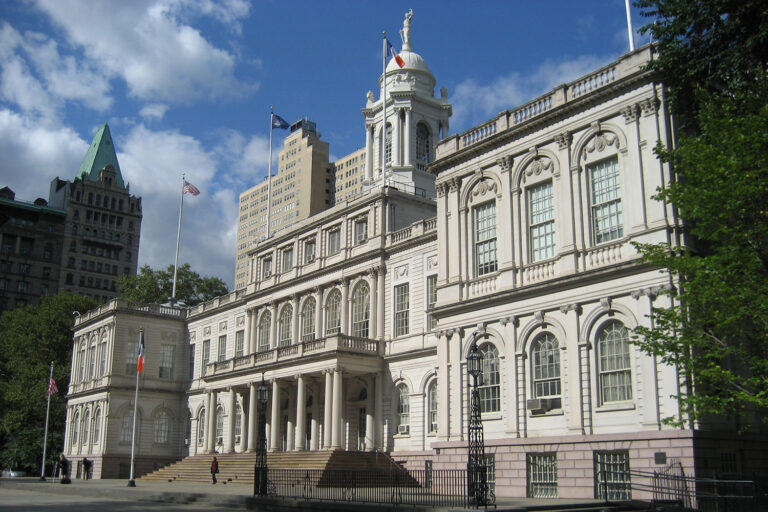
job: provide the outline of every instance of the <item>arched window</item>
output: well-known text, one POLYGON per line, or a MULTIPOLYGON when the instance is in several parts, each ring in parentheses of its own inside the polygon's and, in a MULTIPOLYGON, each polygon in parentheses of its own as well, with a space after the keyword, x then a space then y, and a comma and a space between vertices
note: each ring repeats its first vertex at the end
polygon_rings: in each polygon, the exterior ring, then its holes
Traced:
POLYGON ((96 195, 96 200, 95 205, 97 206, 101 206, 101 195, 99 194, 96 195))
POLYGON ((316 307, 315 303, 315 299, 310 297, 303 304, 301 316, 301 331, 302 341, 310 341, 315 339, 315 311, 316 307))
POLYGON ((242 411, 239 402, 236 406, 234 416, 234 427, 235 443, 240 443, 241 441, 242 425, 241 427, 242 415, 242 411))
POLYGON ((82 427, 81 444, 87 447, 89 439, 89 434, 90 412, 86 411, 84 414, 83 425, 82 427))
POLYGON ((93 444, 96 445, 100 442, 101 422, 101 417, 102 415, 101 408, 97 408, 94 415, 93 432, 93 444))
POLYGON ((416 163, 428 164, 431 160, 431 142, 430 131, 427 125, 422 122, 418 122, 416 129, 416 163))
POLYGON ((387 122, 386 129, 385 152, 386 163, 392 163, 392 125, 387 122))
POLYGON ((336 334, 340 332, 341 318, 341 294, 338 289, 333 289, 328 295, 326 299, 326 335, 336 334))
POLYGON ((409 391, 407 386, 403 382, 397 386, 396 392, 397 400, 397 434, 408 434, 409 430, 410 418, 409 413, 410 409, 409 402, 409 391))
POLYGON ((170 422, 168 413, 164 411, 160 411, 155 418, 154 433, 155 431, 154 442, 160 444, 165 444, 168 442, 169 434, 169 428, 170 422))
POLYGON ((370 300, 370 295, 368 283, 363 281, 356 286, 352 295, 352 335, 358 337, 369 337, 370 300))
POLYGON ((201 446, 204 442, 205 430, 205 408, 201 408, 198 414, 197 421, 197 445, 201 446))
POLYGON ((532 390, 534 398, 551 398, 554 402, 550 403, 550 408, 561 408, 561 403, 560 399, 561 393, 560 364, 559 355, 559 345, 557 340, 551 333, 541 333, 533 342, 531 346, 531 362, 532 390))
MULTIPOLYGON (((120 437, 120 443, 131 443, 132 433, 133 420, 132 415, 132 411, 126 411, 122 417, 120 437)), ((138 414, 137 416, 137 424, 138 422, 138 414)), ((137 432, 139 430, 137 427, 137 432)))
POLYGON ((96 362, 96 352, 97 346, 96 342, 97 340, 94 335, 91 340, 88 357, 88 379, 94 379, 96 375, 95 370, 96 372, 95 360, 96 362))
POLYGON ((270 336, 271 314, 268 310, 262 313, 258 326, 258 346, 257 350, 260 352, 266 351, 270 349, 270 336))
POLYGON ((427 393, 428 409, 428 433, 434 433, 438 431, 438 383, 436 378, 429 384, 427 393))
POLYGON ((292 342, 292 321, 293 309, 291 305, 287 304, 281 310, 278 322, 278 347, 290 346, 292 342))
POLYGON ((632 399, 632 393, 629 344, 629 338, 627 328, 619 321, 613 320, 604 324, 597 332, 596 341, 598 362, 600 403, 628 400, 632 399))
POLYGON ((482 362, 482 371, 478 386, 478 390, 480 398, 481 413, 496 412, 500 411, 500 380, 498 352, 494 345, 487 343, 480 347, 480 351, 483 357, 482 362))
POLYGON ((475 262, 476 276, 479 276, 497 271, 497 251, 496 228, 496 215, 495 202, 492 201, 478 206, 473 209, 474 216, 475 262))
POLYGON ((590 203, 592 220, 593 242, 598 244, 623 237, 623 227, 621 193, 618 159, 614 157, 607 160, 601 161, 587 167, 590 184, 590 203))
POLYGON ((218 406, 216 410, 216 445, 223 445, 224 420, 224 411, 222 407, 218 406))
POLYGON ((73 447, 77 446, 79 435, 79 430, 80 416, 79 412, 76 412, 74 417, 72 426, 71 443, 73 447))

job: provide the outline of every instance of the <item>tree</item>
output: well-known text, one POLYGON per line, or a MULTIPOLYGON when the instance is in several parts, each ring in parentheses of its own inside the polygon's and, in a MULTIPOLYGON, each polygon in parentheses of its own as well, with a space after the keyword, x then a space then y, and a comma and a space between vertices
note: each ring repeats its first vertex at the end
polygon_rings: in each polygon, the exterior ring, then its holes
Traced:
POLYGON ((0 388, 0 464, 4 467, 19 468, 34 473, 39 470, 40 459, 44 434, 46 403, 50 363, 54 362, 54 377, 58 383, 59 393, 53 396, 51 402, 47 451, 48 462, 52 463, 63 446, 63 437, 66 415, 65 395, 69 380, 72 351, 72 329, 74 321, 73 311, 85 312, 95 307, 95 303, 88 297, 62 292, 54 296, 44 297, 40 305, 26 306, 5 312, 0 319, 0 330, 3 334, 3 341, 0 345, 0 380, 3 384, 0 388))
MULTIPOLYGON (((171 299, 173 280, 173 266, 169 265, 165 270, 154 270, 147 265, 141 267, 137 276, 122 275, 118 280, 118 285, 120 292, 120 297, 130 301, 144 303, 164 303, 171 299)), ((201 277, 198 273, 193 271, 188 263, 178 266, 177 277, 176 300, 190 306, 209 300, 215 297, 228 293, 227 284, 218 277, 201 277)))
POLYGON ((670 164, 676 178, 655 197, 672 205, 684 220, 685 232, 693 236, 693 245, 671 248, 667 245, 637 245, 644 259, 673 276, 678 281, 671 308, 653 308, 654 328, 637 328, 639 346, 645 351, 679 367, 688 381, 679 394, 683 415, 668 421, 678 425, 710 415, 737 415, 742 428, 748 428, 751 412, 765 418, 768 407, 768 80, 765 73, 768 60, 768 12, 763 2, 715 0, 708 2, 676 0, 641 0, 636 3, 658 18, 645 28, 658 41, 659 57, 652 66, 660 71, 669 90, 674 114, 685 121, 685 130, 674 148, 657 147, 659 157, 670 164))

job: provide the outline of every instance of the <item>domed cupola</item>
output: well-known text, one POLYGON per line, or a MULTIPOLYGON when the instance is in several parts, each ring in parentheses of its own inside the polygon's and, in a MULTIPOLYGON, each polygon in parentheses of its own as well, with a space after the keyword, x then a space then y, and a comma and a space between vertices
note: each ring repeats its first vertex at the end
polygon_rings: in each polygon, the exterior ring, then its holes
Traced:
POLYGON ((367 187, 394 186, 402 190, 411 190, 418 194, 430 196, 434 194, 434 177, 427 172, 427 166, 434 158, 434 150, 438 141, 447 134, 452 108, 448 102, 446 89, 442 88, 440 98, 434 96, 436 81, 424 58, 413 50, 411 34, 412 10, 406 13, 400 35, 403 43, 399 56, 403 63, 402 68, 394 58, 389 58, 384 73, 379 78, 379 99, 375 99, 371 90, 367 94, 367 103, 363 111, 366 123, 366 176, 364 182, 367 187))

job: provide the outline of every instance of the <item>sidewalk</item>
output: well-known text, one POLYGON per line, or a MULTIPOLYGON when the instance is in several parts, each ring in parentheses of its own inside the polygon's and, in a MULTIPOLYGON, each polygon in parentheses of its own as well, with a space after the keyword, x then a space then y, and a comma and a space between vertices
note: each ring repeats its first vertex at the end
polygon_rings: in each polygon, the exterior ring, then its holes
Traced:
MULTIPOLYGON (((183 504, 190 503, 205 503, 213 506, 240 509, 289 510, 293 509, 338 510, 391 510, 392 506, 386 505, 361 503, 311 502, 289 498, 275 498, 257 499, 252 494, 252 487, 248 485, 227 483, 209 484, 178 482, 145 482, 137 479, 135 488, 127 488, 127 480, 106 479, 102 480, 74 480, 68 485, 61 485, 58 480, 49 479, 43 482, 36 478, 0 478, 0 487, 32 491, 139 501, 183 504), (267 505, 261 508, 259 504, 267 505)), ((582 509, 591 511, 612 510, 597 500, 583 499, 557 499, 503 498, 498 500, 496 511, 561 511, 582 509)), ((407 509, 428 511, 433 510, 463 510, 453 507, 449 508, 413 507, 409 505, 407 509)))

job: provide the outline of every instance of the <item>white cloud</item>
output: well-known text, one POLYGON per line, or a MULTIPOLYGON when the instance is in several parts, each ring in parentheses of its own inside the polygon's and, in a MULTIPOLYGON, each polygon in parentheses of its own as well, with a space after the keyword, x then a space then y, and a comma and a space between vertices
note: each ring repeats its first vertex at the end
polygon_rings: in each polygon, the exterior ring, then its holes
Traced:
POLYGON ((529 101, 559 85, 576 79, 610 62, 615 56, 601 57, 586 55, 572 59, 560 61, 547 60, 532 72, 524 74, 515 72, 497 78, 487 84, 481 84, 472 78, 468 78, 459 83, 450 101, 453 105, 452 125, 455 130, 462 131, 487 120, 504 110, 512 109, 529 101))
POLYGON ((164 116, 168 109, 168 105, 156 103, 146 105, 140 109, 139 114, 142 118, 149 120, 161 120, 164 116))
MULTIPOLYGON (((254 91, 258 86, 243 83, 235 77, 235 55, 214 46, 196 29, 180 21, 179 14, 181 8, 196 5, 196 2, 152 1, 148 0, 125 2, 119 0, 75 3, 55 0, 38 0, 37 6, 64 30, 70 42, 93 61, 93 65, 125 80, 130 94, 141 99, 170 102, 185 102, 201 98, 225 98, 242 96, 254 91)), ((197 7, 201 13, 213 16, 220 20, 238 20, 249 14, 240 1, 233 0, 213 9, 204 2, 197 7)))

